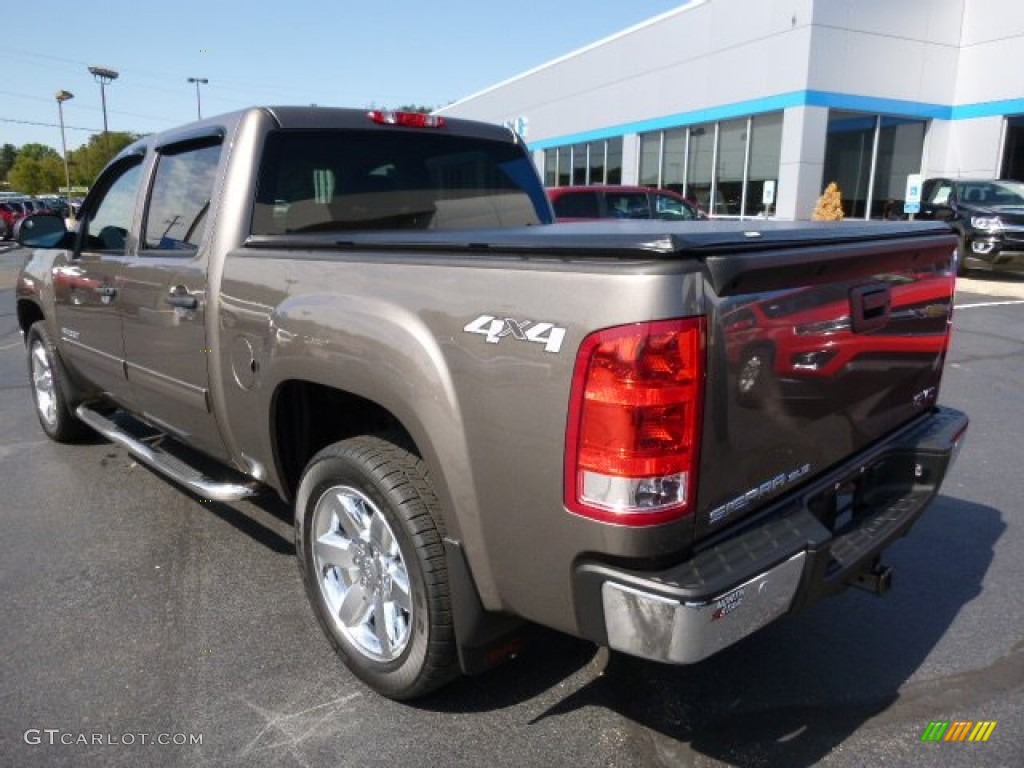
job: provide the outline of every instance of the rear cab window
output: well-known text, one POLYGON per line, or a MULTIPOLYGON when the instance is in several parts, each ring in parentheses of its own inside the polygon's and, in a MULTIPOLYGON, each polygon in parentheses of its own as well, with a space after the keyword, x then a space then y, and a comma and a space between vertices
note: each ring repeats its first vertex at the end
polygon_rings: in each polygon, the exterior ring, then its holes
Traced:
POLYGON ((560 194, 553 200, 553 207, 557 217, 566 218, 597 218, 601 217, 597 193, 592 191, 575 191, 560 194))
POLYGON ((252 234, 265 235, 333 231, 416 229, 450 230, 534 225, 551 221, 546 198, 530 162, 519 145, 465 136, 404 131, 354 130, 277 130, 268 135, 263 154, 253 215, 252 234))

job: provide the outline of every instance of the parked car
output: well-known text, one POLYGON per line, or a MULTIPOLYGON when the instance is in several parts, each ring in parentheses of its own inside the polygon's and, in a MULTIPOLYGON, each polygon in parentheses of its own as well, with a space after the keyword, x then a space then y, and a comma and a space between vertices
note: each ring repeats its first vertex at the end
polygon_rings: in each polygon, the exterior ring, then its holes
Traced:
POLYGON ((970 269, 1024 269, 1024 182, 1012 180, 932 178, 923 183, 920 219, 946 220, 960 237, 960 255, 958 273, 963 275, 970 269))
POLYGON ((51 213, 66 218, 70 214, 70 209, 65 198, 57 196, 45 196, 37 198, 34 202, 38 205, 36 212, 47 213, 51 213))
POLYGON ((6 239, 12 237, 15 225, 17 221, 24 217, 24 209, 17 203, 13 201, 0 202, 0 218, 4 223, 2 236, 6 239))
POLYGON ((550 188, 547 191, 558 221, 575 221, 608 218, 631 219, 655 219, 675 221, 706 219, 707 215, 674 191, 637 186, 608 185, 604 186, 574 186, 550 188))
POLYGON ((870 400, 869 391, 875 387, 871 367, 881 362, 892 369, 913 368, 922 359, 934 359, 943 353, 951 304, 950 297, 936 292, 923 273, 873 275, 876 281, 865 286, 839 282, 820 288, 805 288, 771 293, 761 302, 740 301, 723 313, 723 326, 726 332, 726 358, 736 377, 736 390, 740 404, 758 406, 769 401, 806 404, 846 396, 870 400), (871 306, 883 308, 872 313, 871 306))

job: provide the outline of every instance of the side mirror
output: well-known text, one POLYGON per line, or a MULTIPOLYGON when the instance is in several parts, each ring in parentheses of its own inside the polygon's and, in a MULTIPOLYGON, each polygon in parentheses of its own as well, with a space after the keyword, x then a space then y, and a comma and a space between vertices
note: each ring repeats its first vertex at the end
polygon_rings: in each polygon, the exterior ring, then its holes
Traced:
POLYGON ((63 218, 49 214, 33 214, 18 221, 15 226, 14 237, 20 245, 31 248, 55 248, 60 247, 69 234, 63 218))

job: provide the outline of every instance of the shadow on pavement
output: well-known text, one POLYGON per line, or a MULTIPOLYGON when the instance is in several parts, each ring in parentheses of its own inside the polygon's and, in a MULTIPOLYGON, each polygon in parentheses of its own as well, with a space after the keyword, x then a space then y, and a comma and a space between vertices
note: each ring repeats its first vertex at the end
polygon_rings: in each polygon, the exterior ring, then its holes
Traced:
POLYGON ((546 640, 546 647, 478 679, 457 683, 421 704, 436 711, 485 711, 521 702, 557 685, 588 663, 602 666, 589 681, 536 718, 534 722, 589 707, 605 707, 633 723, 631 752, 637 765, 657 763, 673 752, 695 752, 736 766, 813 766, 871 719, 890 708, 901 697, 901 689, 927 659, 963 607, 980 593, 995 544, 1006 528, 998 510, 941 496, 915 527, 909 539, 896 543, 885 560, 896 568, 896 585, 884 600, 853 590, 785 620, 697 665, 682 667, 662 665, 602 650, 595 656, 593 646, 566 638, 546 640))

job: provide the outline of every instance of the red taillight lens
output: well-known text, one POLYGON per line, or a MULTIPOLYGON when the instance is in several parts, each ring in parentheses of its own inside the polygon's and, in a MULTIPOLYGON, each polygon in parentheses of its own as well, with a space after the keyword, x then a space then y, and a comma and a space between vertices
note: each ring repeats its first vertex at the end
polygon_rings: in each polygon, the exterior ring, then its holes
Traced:
POLYGON ((609 328, 588 336, 581 345, 576 361, 567 430, 564 503, 570 511, 587 517, 629 525, 654 525, 691 513, 696 493, 696 475, 704 374, 704 323, 701 317, 609 328))
POLYGON ((384 125, 391 125, 420 128, 440 128, 445 126, 445 118, 440 116, 421 113, 384 110, 371 110, 366 114, 373 122, 384 125))

